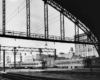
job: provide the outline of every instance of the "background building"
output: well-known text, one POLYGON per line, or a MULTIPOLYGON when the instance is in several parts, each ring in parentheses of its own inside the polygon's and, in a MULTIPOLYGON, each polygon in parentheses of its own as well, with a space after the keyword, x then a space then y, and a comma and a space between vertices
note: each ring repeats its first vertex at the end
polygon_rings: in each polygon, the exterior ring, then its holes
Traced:
MULTIPOLYGON (((75 55, 78 55, 82 57, 94 57, 92 56, 97 57, 98 57, 98 55, 97 50, 96 50, 94 45, 80 44, 75 44, 75 55)), ((84 34, 79 34, 79 38, 78 37, 77 35, 75 36, 77 41, 79 39, 79 41, 86 42, 90 42, 90 40, 87 36, 87 35, 83 33, 84 34)))

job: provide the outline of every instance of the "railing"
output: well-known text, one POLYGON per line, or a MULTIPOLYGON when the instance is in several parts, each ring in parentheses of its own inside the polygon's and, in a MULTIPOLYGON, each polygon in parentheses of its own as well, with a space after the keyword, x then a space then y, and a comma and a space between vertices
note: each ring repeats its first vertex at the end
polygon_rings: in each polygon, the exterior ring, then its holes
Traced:
MULTIPOLYGON (((5 35, 15 36, 22 37, 27 37, 27 36, 26 32, 15 31, 7 30, 5 31, 5 35)), ((51 40, 55 40, 68 41, 74 42, 75 40, 74 37, 64 37, 66 38, 62 40, 61 37, 62 36, 59 36, 49 35, 48 39, 51 40)), ((45 39, 45 38, 44 34, 31 33, 30 36, 30 38, 34 38, 45 39)), ((79 38, 79 39, 80 40, 75 42, 82 42, 93 43, 89 41, 90 40, 84 39, 79 38)), ((2 29, 1 31, 0 29, 0 34, 3 35, 2 29)))

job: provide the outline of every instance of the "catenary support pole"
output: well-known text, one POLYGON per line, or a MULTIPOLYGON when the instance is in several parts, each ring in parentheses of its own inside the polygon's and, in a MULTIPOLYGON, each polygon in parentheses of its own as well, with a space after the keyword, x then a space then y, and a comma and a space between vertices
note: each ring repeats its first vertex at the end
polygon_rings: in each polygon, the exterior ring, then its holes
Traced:
POLYGON ((5 49, 3 49, 3 69, 5 73, 5 49))

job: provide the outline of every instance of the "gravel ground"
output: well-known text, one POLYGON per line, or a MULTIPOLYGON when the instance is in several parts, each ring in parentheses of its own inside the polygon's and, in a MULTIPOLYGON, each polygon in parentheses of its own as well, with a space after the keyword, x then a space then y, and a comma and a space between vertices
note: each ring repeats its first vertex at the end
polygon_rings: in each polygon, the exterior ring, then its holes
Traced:
POLYGON ((12 79, 2 78, 0 75, 0 80, 10 80, 12 79))
MULTIPOLYGON (((100 80, 100 76, 92 75, 85 75, 79 74, 81 75, 73 74, 61 74, 63 73, 59 74, 52 73, 48 73, 34 72, 27 72, 29 73, 24 73, 26 75, 37 76, 41 76, 50 77, 54 77, 67 80, 67 79, 70 80, 100 80)), ((20 73, 20 74, 24 74, 22 73, 20 73)), ((19 73, 18 73, 18 74, 19 74, 19 73)))
MULTIPOLYGON (((38 76, 49 77, 54 77, 67 80, 100 80, 100 76, 95 75, 91 75, 87 74, 88 75, 76 74, 68 74, 64 73, 66 74, 58 73, 58 69, 56 69, 57 73, 48 73, 44 72, 46 73, 40 72, 43 70, 35 70, 31 69, 27 70, 28 69, 23 69, 15 71, 12 69, 11 72, 14 73, 22 74, 34 76, 38 76)), ((85 70, 73 70, 77 72, 79 71, 80 72, 88 72, 91 70, 87 69, 83 69, 85 70)), ((96 72, 100 72, 100 69, 95 69, 94 72, 96 71, 96 72)), ((0 78, 0 80, 10 80, 8 79, 0 78)), ((49 68, 48 72, 50 70, 49 68)), ((53 68, 52 72, 54 70, 53 68)), ((69 71, 69 70, 68 69, 68 71, 69 71)), ((66 70, 66 72, 67 72, 67 71, 66 70)), ((99 74, 100 73, 98 73, 98 74, 99 74)))

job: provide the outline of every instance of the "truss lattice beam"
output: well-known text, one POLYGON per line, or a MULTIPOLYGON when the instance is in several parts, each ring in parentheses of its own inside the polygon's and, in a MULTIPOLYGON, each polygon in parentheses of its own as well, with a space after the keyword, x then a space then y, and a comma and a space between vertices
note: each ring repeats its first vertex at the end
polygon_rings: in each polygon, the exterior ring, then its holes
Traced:
POLYGON ((27 22, 26 20, 27 24, 27 37, 30 37, 30 0, 26 0, 26 14, 27 22))
POLYGON ((47 0, 45 0, 44 3, 44 21, 45 33, 45 38, 48 39, 48 34, 49 36, 48 31, 48 7, 47 0))
MULTIPOLYGON (((74 23, 82 30, 83 30, 85 34, 89 37, 92 43, 94 43, 98 44, 98 40, 94 35, 89 29, 89 28, 84 25, 81 21, 74 16, 64 8, 60 5, 58 4, 53 0, 47 0, 47 3, 57 10, 63 14, 74 23)), ((99 47, 96 45, 94 45, 97 50, 98 51, 99 51, 99 47)), ((46 0, 42 0, 44 1, 46 0)))
POLYGON ((76 26, 76 23, 75 25, 75 41, 79 41, 79 27, 76 26))
POLYGON ((2 50, 15 52, 19 51, 32 52, 39 52, 40 50, 41 49, 43 53, 44 52, 54 52, 54 49, 53 48, 39 48, 27 47, 20 47, 8 46, 1 46, 1 50, 4 51, 2 50))
POLYGON ((6 0, 2 0, 2 30, 4 32, 2 32, 4 36, 5 34, 6 22, 6 0))
POLYGON ((65 40, 65 34, 64 21, 64 16, 61 12, 60 15, 60 24, 61 36, 61 40, 65 40))

